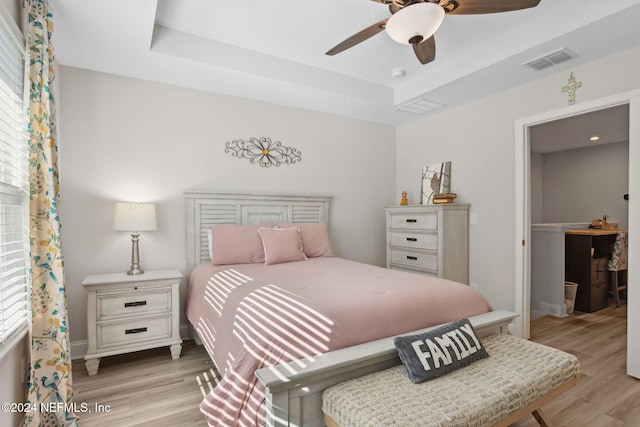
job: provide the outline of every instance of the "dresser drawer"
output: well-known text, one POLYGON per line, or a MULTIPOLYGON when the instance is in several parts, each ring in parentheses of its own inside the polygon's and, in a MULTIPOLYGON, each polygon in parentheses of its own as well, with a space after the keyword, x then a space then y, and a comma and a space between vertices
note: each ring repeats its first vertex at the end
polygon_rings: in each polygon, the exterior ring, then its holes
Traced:
POLYGON ((390 244, 394 246, 400 246, 410 248, 415 248, 433 250, 437 250, 438 240, 437 233, 420 233, 408 231, 390 231, 390 244))
POLYGON ((607 278, 607 258, 595 258, 597 259, 592 259, 591 264, 591 283, 593 284, 598 283, 602 283, 606 282, 607 278))
POLYGON ((411 266, 422 269, 422 268, 437 271, 438 267, 438 255, 435 253, 424 253, 392 248, 391 251, 391 262, 393 263, 411 266))
POLYGON ((391 228, 419 229, 430 230, 438 230, 438 212, 421 212, 419 213, 395 213, 391 214, 391 228))
POLYGON ((97 293, 97 320, 102 320, 106 318, 129 316, 133 316, 158 312, 171 312, 171 288, 166 288, 147 289, 136 291, 109 292, 97 293))
POLYGON ((149 340, 155 340, 165 338, 171 338, 171 334, 172 330, 171 325, 172 320, 171 315, 162 316, 137 319, 126 322, 110 322, 97 324, 97 344, 98 348, 113 347, 124 345, 131 343, 140 343, 149 340))
POLYGON ((590 300, 590 307, 591 311, 595 311, 599 310, 608 306, 608 287, 606 282, 599 282, 591 285, 590 300))

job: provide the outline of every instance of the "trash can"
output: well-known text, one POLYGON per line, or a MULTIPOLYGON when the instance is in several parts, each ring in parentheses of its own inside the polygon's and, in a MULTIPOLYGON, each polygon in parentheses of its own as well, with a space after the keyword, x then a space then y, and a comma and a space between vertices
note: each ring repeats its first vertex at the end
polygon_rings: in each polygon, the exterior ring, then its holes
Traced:
POLYGON ((574 312, 575 301, 578 285, 577 283, 565 281, 565 300, 566 310, 569 315, 574 312))

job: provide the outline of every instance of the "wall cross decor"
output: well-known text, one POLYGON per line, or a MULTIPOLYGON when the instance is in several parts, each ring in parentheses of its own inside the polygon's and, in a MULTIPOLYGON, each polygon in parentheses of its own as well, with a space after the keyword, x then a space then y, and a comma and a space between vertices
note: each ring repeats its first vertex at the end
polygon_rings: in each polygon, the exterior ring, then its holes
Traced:
POLYGON ((257 163, 264 167, 279 166, 283 163, 288 164, 293 164, 301 161, 301 152, 291 147, 283 146, 280 141, 273 142, 270 138, 262 137, 260 138, 252 138, 248 141, 240 140, 235 140, 226 143, 225 151, 235 157, 248 159, 252 163, 257 163))
POLYGON ((575 94, 577 90, 582 86, 582 82, 577 82, 573 75, 572 71, 570 77, 568 80, 568 84, 562 87, 562 91, 568 93, 568 104, 571 105, 575 104, 575 94))

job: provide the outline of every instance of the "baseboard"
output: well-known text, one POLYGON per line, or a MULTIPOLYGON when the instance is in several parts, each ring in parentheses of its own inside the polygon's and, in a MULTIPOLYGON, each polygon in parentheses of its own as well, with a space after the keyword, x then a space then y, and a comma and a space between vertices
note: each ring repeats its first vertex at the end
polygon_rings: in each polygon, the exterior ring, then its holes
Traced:
POLYGON ((530 320, 534 321, 533 320, 546 316, 548 313, 543 312, 538 310, 533 310, 533 308, 530 312, 530 320))
POLYGON ((553 316, 562 318, 567 316, 567 312, 566 305, 562 304, 550 303, 551 302, 539 301, 539 311, 545 314, 548 314, 553 316))
MULTIPOLYGON (((88 340, 81 340, 75 341, 70 343, 71 360, 79 360, 84 359, 87 351, 88 345, 88 340)), ((179 326, 179 331, 180 335, 183 340, 190 339, 192 338, 190 334, 190 324, 184 324, 179 326)))
POLYGON ((83 359, 87 351, 88 345, 88 341, 86 340, 71 342, 70 348, 71 356, 71 360, 76 360, 83 359))

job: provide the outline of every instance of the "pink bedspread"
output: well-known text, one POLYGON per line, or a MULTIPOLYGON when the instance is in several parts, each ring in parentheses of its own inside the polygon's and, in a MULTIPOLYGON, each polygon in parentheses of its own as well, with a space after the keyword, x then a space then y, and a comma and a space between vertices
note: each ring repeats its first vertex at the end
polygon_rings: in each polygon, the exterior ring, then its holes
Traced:
MULTIPOLYGON (((248 264, 224 266, 200 265, 191 272, 186 313, 221 372, 222 379, 203 401, 200 407, 210 426, 260 426, 265 424, 265 390, 253 373, 258 369, 330 351, 491 311, 489 302, 469 286, 451 281, 391 270, 334 257, 323 257, 296 262, 266 266, 262 264, 248 264)), ((297 363, 291 363, 290 370, 295 371, 297 363)))

